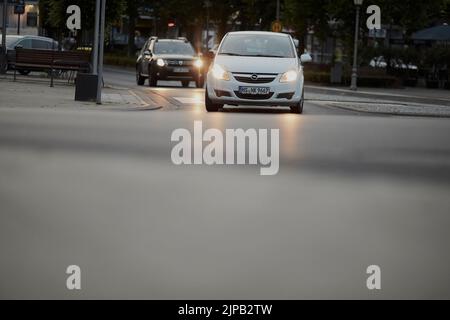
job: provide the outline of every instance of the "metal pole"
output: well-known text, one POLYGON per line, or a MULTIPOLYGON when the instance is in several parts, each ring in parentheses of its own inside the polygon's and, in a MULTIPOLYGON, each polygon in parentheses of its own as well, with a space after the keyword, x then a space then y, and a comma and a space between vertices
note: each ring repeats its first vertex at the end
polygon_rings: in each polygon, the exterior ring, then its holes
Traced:
POLYGON ((207 7, 206 27, 206 50, 208 53, 209 49, 209 4, 207 7))
POLYGON ((353 66, 352 70, 351 87, 350 89, 355 91, 357 90, 358 68, 357 64, 358 62, 358 44, 359 28, 359 24, 360 6, 356 6, 356 20, 355 33, 354 54, 353 66))
POLYGON ((280 19, 280 0, 277 0, 276 16, 276 20, 279 21, 280 19))
POLYGON ((206 0, 204 3, 204 5, 206 8, 206 45, 206 51, 209 51, 209 31, 210 9, 211 5, 212 7, 212 3, 210 0, 206 0))
POLYGON ((100 6, 101 0, 96 0, 95 22, 94 38, 93 49, 93 58, 92 63, 93 69, 92 71, 94 75, 98 75, 98 59, 99 39, 100 18, 100 6))
POLYGON ((4 0, 3 3, 3 13, 2 30, 2 47, 5 48, 6 46, 6 32, 7 20, 7 12, 8 0, 4 0))
POLYGON ((8 0, 4 0, 3 3, 3 13, 2 18, 3 16, 2 27, 2 42, 1 47, 2 45, 2 50, 0 58, 0 73, 6 73, 7 69, 7 61, 6 44, 6 40, 7 12, 8 0))
POLYGON ((102 92, 103 78, 103 66, 104 44, 105 22, 106 1, 108 0, 102 0, 101 6, 100 27, 99 49, 99 54, 98 75, 98 81, 97 100, 97 104, 101 104, 102 102, 101 96, 102 92))
POLYGON ((18 24, 17 31, 17 35, 20 35, 20 30, 21 16, 22 15, 18 14, 18 24))

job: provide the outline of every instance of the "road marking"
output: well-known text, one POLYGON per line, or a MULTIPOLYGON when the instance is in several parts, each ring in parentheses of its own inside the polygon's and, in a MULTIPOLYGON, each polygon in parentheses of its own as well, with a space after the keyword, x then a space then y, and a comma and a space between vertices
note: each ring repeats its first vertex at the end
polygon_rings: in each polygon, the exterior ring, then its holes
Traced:
POLYGON ((128 104, 137 104, 137 105, 141 104, 139 100, 134 96, 133 95, 113 94, 102 94, 102 101, 106 103, 128 104))
POLYGON ((172 98, 183 104, 199 104, 203 103, 203 99, 201 97, 197 97, 191 98, 193 97, 174 97, 172 98))

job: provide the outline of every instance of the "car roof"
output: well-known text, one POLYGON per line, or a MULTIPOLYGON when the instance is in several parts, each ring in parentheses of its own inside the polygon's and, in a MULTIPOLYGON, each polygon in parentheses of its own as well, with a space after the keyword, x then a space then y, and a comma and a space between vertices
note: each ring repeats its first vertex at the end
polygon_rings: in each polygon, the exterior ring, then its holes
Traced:
MULTIPOLYGON (((29 35, 6 35, 6 38, 9 39, 16 39, 18 40, 27 38, 32 39, 36 39, 50 41, 56 41, 51 38, 39 36, 29 35)), ((2 38, 2 36, 0 33, 0 38, 2 38)))
POLYGON ((179 42, 186 43, 186 41, 185 40, 177 39, 158 39, 158 42, 179 42))
POLYGON ((289 35, 284 33, 280 33, 264 31, 235 31, 227 33, 230 35, 240 35, 240 34, 244 35, 248 34, 249 35, 276 35, 284 37, 289 37, 289 35))

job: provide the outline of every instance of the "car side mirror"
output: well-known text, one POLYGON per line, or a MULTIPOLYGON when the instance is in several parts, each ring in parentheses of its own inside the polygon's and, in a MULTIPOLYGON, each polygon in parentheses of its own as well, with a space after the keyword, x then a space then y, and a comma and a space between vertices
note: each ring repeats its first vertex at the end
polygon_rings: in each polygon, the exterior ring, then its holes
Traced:
POLYGON ((148 56, 151 57, 152 56, 152 52, 150 50, 146 50, 145 52, 144 50, 144 56, 148 56))
POLYGON ((301 55, 300 60, 301 63, 304 64, 312 62, 312 58, 310 54, 309 53, 305 53, 301 55))
POLYGON ((23 49, 23 45, 18 45, 14 47, 16 48, 14 49, 23 49))

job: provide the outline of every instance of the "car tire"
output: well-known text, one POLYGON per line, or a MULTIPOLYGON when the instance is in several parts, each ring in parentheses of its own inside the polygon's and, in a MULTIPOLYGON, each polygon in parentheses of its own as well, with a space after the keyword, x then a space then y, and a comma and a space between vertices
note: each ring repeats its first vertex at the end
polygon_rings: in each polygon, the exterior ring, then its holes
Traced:
POLYGON ((182 82, 182 86, 185 88, 189 87, 190 83, 190 81, 184 80, 185 81, 180 81, 182 82))
POLYGON ((298 114, 302 114, 303 113, 304 103, 304 90, 302 96, 302 97, 299 103, 294 106, 291 106, 290 108, 292 113, 298 114))
POLYGON ((145 84, 145 82, 146 78, 141 75, 140 68, 137 68, 136 73, 136 81, 137 85, 141 86, 145 84))
POLYGON ((149 87, 157 87, 158 80, 156 74, 153 74, 151 68, 149 68, 149 79, 148 77, 149 83, 149 87))
POLYGON ((207 112, 216 112, 224 106, 219 104, 214 104, 210 99, 208 95, 208 91, 206 88, 205 93, 205 105, 207 112))
POLYGON ((194 82, 196 82, 196 87, 199 88, 203 88, 204 86, 204 80, 202 79, 198 79, 194 82))
POLYGON ((29 70, 23 70, 19 69, 17 70, 21 75, 25 76, 29 75, 31 71, 29 70))

